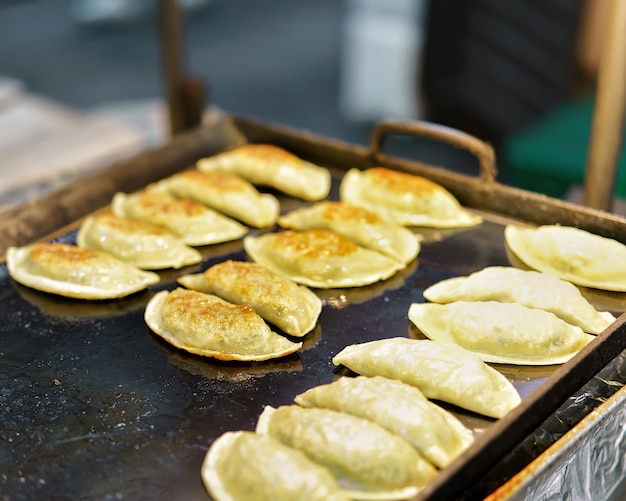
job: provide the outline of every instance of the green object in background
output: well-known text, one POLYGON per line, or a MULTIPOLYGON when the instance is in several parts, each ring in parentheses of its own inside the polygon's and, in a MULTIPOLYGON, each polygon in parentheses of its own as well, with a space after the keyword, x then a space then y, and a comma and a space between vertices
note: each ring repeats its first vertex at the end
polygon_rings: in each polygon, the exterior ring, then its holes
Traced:
MULTIPOLYGON (((512 185, 527 190, 542 193, 555 198, 564 198, 571 186, 584 184, 587 155, 590 139, 594 100, 592 95, 580 100, 568 103, 558 107, 528 129, 505 140, 501 152, 503 163, 506 167, 512 185)), ((626 198, 626 157, 621 153, 618 169, 615 193, 618 197, 626 198)))

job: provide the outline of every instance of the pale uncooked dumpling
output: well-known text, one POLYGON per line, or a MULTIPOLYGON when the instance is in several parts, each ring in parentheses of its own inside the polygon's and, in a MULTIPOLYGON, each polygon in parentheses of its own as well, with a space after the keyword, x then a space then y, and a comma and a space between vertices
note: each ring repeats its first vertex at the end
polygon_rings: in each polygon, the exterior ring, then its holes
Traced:
POLYGON ((321 288, 331 288, 354 287, 368 285, 388 278, 404 267, 402 263, 377 252, 361 247, 337 233, 326 230, 316 230, 300 231, 287 230, 276 233, 269 233, 258 236, 246 236, 243 242, 245 251, 254 261, 264 265, 276 272, 284 275, 296 282, 310 287, 321 288))
POLYGON ((456 346, 428 340, 420 340, 396 337, 347 346, 331 360, 336 365, 342 365, 359 374, 366 376, 381 376, 401 381, 419 388, 427 398, 441 400, 489 417, 500 418, 518 405, 521 400, 515 388, 501 373, 489 366, 473 353, 456 346))
POLYGON ((37 243, 23 247, 9 247, 6 254, 7 265, 10 276, 16 281, 28 287, 42 291, 73 298, 88 299, 110 299, 123 297, 145 289, 149 285, 159 282, 159 276, 155 273, 141 270, 106 253, 97 250, 59 243, 37 243))
POLYGON ((366 170, 352 169, 345 174, 340 186, 340 197, 342 201, 369 209, 383 218, 405 226, 418 226, 442 228, 469 227, 482 223, 481 217, 462 207, 456 198, 442 186, 423 177, 382 167, 374 167, 366 170))
POLYGON ((200 274, 185 275, 178 278, 178 282, 188 288, 217 295, 233 303, 252 306, 259 315, 289 335, 300 337, 311 331, 316 324, 322 308, 322 303, 318 296, 309 289, 304 287, 258 263, 227 260, 211 267, 200 274))
POLYGON ((511 251, 530 268, 547 273, 581 286, 612 291, 626 292, 626 246, 615 240, 597 235, 574 227, 554 225, 546 225, 533 228, 528 228, 508 224, 505 229, 506 242, 511 251))
POLYGON ((578 288, 571 283, 546 273, 501 266, 491 266, 466 276, 450 278, 434 284, 424 291, 424 297, 431 302, 440 303, 449 303, 457 301, 494 301, 510 303, 518 303, 528 307, 549 311, 570 324, 575 325, 592 334, 598 334, 614 321, 615 317, 610 312, 599 312, 583 297, 578 288))
MULTIPOLYGON (((383 499, 392 499, 401 494, 407 497, 416 493, 418 489, 436 475, 436 469, 422 457, 409 442, 374 423, 352 415, 327 409, 315 408, 305 408, 295 405, 286 405, 275 409, 267 406, 259 417, 256 429, 257 433, 265 433, 286 445, 300 450, 316 462, 328 468, 340 480, 347 479, 365 492, 372 491, 379 494, 388 493, 383 499)), ((360 496, 354 496, 360 499, 365 499, 360 496)))
POLYGON ((517 303, 502 303, 493 301, 479 302, 470 302, 461 301, 447 304, 425 303, 415 303, 410 306, 408 314, 410 320, 424 335, 435 341, 455 344, 474 353, 486 362, 522 365, 550 365, 564 363, 589 343, 594 337, 583 332, 581 328, 567 323, 549 312, 524 306, 517 303))
POLYGON ((370 377, 358 376, 356 377, 342 377, 329 384, 314 387, 295 397, 295 402, 301 406, 326 408, 351 414, 376 423, 389 431, 406 439, 418 450, 423 457, 439 468, 445 467, 474 442, 473 433, 463 425, 454 415, 428 400, 418 388, 399 381, 378 376, 370 377))
POLYGON ((287 446, 269 436, 246 431, 225 432, 216 439, 210 447, 202 464, 201 473, 204 484, 214 501, 350 501, 349 497, 339 486, 335 478, 328 469, 314 462, 299 450, 287 446))
POLYGON ((194 200, 248 225, 259 228, 274 226, 280 211, 280 204, 277 198, 271 194, 262 194, 250 182, 238 175, 230 172, 210 171, 203 172, 198 170, 192 169, 167 178, 155 184, 152 188, 166 191, 179 198, 194 200))
POLYGON ((420 240, 419 236, 403 226, 386 221, 370 210, 343 202, 323 201, 310 206, 296 209, 278 218, 279 225, 285 228, 296 230, 302 230, 321 229, 334 231, 341 234, 350 240, 366 248, 376 251, 393 258, 404 264, 408 264, 416 258, 420 249, 420 240))
POLYGON ((202 259, 201 254, 196 250, 186 245, 182 241, 163 228, 141 221, 118 216, 108 213, 87 217, 80 226, 77 236, 77 244, 82 247, 87 247, 106 252, 141 269, 152 269, 176 268, 199 263, 202 259))
POLYGON ((194 354, 210 357, 222 360, 259 361, 282 357, 295 352, 302 347, 302 343, 294 343, 272 331, 260 316, 249 306, 232 304, 216 296, 181 288, 170 291, 161 291, 152 298, 146 307, 144 317, 150 329, 174 346, 194 354))
POLYGON ((216 155, 198 160, 196 164, 197 168, 202 171, 223 171, 236 173, 256 185, 269 186, 289 195, 309 201, 316 201, 326 198, 329 194, 331 183, 331 176, 328 169, 304 160, 281 148, 270 144, 246 144, 216 155))
POLYGON ((186 199, 179 199, 168 194, 157 190, 144 190, 133 194, 116 193, 112 200, 111 207, 114 214, 150 223, 164 228, 181 239, 185 244, 193 246, 202 246, 235 240, 248 233, 248 228, 238 222, 215 211, 198 202, 186 199))

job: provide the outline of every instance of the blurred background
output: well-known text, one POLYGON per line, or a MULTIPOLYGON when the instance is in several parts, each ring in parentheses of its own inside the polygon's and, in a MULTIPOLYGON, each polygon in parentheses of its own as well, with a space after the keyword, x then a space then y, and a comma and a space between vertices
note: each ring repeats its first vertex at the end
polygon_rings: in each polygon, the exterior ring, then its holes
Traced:
MULTIPOLYGON (((501 181, 558 197, 573 197, 583 181, 598 66, 610 11, 607 0, 266 0, 178 0, 183 13, 185 70, 205 82, 205 102, 224 111, 251 116, 352 143, 367 144, 373 124, 385 118, 424 119, 458 128, 492 143, 497 149, 501 181)), ((163 87, 158 0, 0 0, 0 207, 24 202, 75 178, 167 141, 169 134, 163 87)), ((453 169, 466 170, 463 157, 425 150, 425 159, 453 169)), ((626 179, 617 182, 617 195, 626 195, 626 179)))

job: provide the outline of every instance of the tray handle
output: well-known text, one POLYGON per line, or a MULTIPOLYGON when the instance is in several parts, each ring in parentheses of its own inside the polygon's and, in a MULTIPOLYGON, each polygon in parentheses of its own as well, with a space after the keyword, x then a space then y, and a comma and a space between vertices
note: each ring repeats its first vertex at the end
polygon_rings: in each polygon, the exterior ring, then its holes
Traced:
POLYGON ((497 172, 495 161, 495 151, 491 145, 469 134, 453 128, 421 120, 400 121, 394 120, 383 120, 374 127, 370 140, 369 153, 371 158, 377 163, 381 163, 382 150, 385 138, 391 134, 421 136, 447 143, 454 147, 464 149, 476 156, 479 162, 480 168, 479 177, 485 182, 494 182, 497 172))

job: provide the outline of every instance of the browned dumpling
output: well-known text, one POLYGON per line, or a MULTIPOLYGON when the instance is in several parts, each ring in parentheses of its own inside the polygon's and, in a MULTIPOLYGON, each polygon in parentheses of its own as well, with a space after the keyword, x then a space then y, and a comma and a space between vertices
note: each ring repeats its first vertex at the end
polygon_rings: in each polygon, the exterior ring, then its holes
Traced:
POLYGON ((87 217, 80 226, 77 236, 77 244, 81 247, 88 247, 106 252, 141 269, 152 269, 177 268, 201 262, 202 256, 198 251, 184 244, 181 240, 162 228, 142 221, 121 217, 108 213, 87 217))
POLYGON ((247 179, 254 184, 272 187, 286 194, 309 201, 321 200, 329 194, 331 183, 330 172, 325 168, 306 161, 279 147, 267 144, 246 144, 216 155, 198 160, 196 166, 200 171, 225 171, 235 173, 247 179))
POLYGON ((144 190, 139 192, 131 194, 118 193, 114 195, 111 206, 113 213, 120 216, 139 220, 160 226, 182 239, 187 245, 196 246, 202 246, 235 240, 248 233, 248 228, 198 202, 186 199, 179 199, 168 194, 155 190, 144 190))
POLYGON ((345 174, 340 187, 341 200, 373 211, 385 219, 407 226, 418 226, 444 228, 465 227, 474 226, 482 222, 482 218, 462 207, 455 197, 441 186, 423 177, 382 167, 375 167, 363 171, 353 168, 345 174))
POLYGON ((287 334, 299 337, 303 336, 315 327, 323 304, 314 292, 304 287, 258 263, 227 260, 211 267, 200 274, 185 275, 178 278, 178 282, 188 288, 217 295, 235 304, 243 304, 253 307, 257 313, 267 321, 273 324, 287 334))
POLYGON ((88 299, 109 299, 123 297, 142 290, 149 285, 159 282, 159 276, 152 272, 143 271, 104 252, 61 243, 38 243, 23 247, 9 247, 6 256, 9 274, 16 281, 28 287, 42 291, 73 298, 88 299))
POLYGON ((154 185, 155 189, 165 190, 176 197, 192 199, 240 221, 247 225, 259 228, 274 226, 280 211, 280 204, 277 198, 270 194, 261 194, 250 182, 238 175, 230 172, 210 171, 203 172, 193 169, 175 175, 165 179, 154 185))
POLYGON ((302 347, 302 343, 295 343, 273 332, 253 308, 243 305, 235 305, 216 296, 182 288, 178 288, 172 291, 161 291, 152 298, 146 307, 144 317, 147 324, 154 332, 172 345, 191 353, 223 360, 259 361, 277 358, 293 353, 302 347))
POLYGON ((244 247, 249 256, 255 261, 266 266, 276 272, 284 275, 296 282, 310 287, 323 288, 357 287, 377 282, 388 278, 405 266, 401 263, 377 252, 361 247, 335 232, 324 230, 293 231, 289 230, 276 233, 269 233, 258 236, 251 236, 244 238, 244 247))
POLYGON ((334 231, 368 249, 376 251, 393 258, 404 264, 408 264, 416 258, 420 249, 420 238, 409 229, 389 221, 386 221, 370 210, 343 202, 322 201, 310 206, 296 209, 279 218, 278 223, 284 228, 299 230, 321 229, 334 231))

